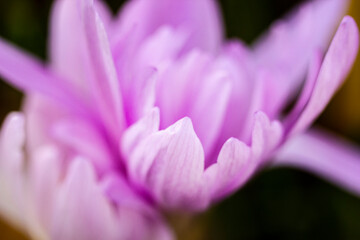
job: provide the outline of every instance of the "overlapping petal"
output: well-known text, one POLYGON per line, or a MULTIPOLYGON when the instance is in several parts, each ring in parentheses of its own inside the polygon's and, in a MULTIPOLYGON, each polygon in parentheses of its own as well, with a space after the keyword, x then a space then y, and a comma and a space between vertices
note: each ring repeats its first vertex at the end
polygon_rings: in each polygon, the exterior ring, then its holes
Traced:
POLYGON ((166 0, 130 0, 119 15, 119 23, 115 26, 120 35, 124 34, 131 28, 135 26, 138 28, 138 34, 137 41, 140 41, 153 33, 162 26, 168 25, 176 29, 184 29, 190 36, 188 42, 184 48, 184 51, 194 48, 198 48, 212 52, 219 50, 221 46, 222 38, 222 26, 218 9, 214 0, 199 0, 195 1, 189 0, 178 1, 166 0))
POLYGON ((324 50, 327 48, 328 42, 338 24, 346 10, 348 3, 346 0, 318 0, 310 1, 302 5, 289 14, 284 20, 277 21, 271 28, 270 32, 266 34, 258 40, 254 47, 256 60, 259 67, 273 76, 270 84, 272 95, 271 99, 267 104, 268 112, 276 113, 281 109, 286 101, 301 84, 306 69, 312 56, 314 51, 319 49, 324 50))
MULTIPOLYGON (((325 57, 315 82, 312 88, 305 89, 305 91, 310 91, 311 94, 305 92, 308 98, 306 105, 301 109, 300 109, 298 118, 291 128, 291 134, 299 132, 307 128, 324 109, 333 95, 345 79, 355 60, 359 46, 359 33, 358 28, 355 22, 352 18, 347 16, 342 21, 325 57)), ((300 99, 305 103, 307 100, 300 99)), ((308 76, 311 78, 314 76, 308 76)))
POLYGON ((253 123, 251 144, 249 145, 234 138, 229 139, 222 148, 215 164, 205 168, 205 160, 204 151, 200 141, 196 134, 189 118, 184 118, 165 129, 160 131, 156 129, 159 124, 158 112, 154 110, 153 112, 136 123, 125 132, 122 143, 122 147, 129 169, 130 178, 139 186, 150 192, 157 202, 167 209, 177 209, 200 210, 205 208, 211 203, 231 193, 245 183, 249 178, 264 162, 263 162, 279 144, 282 138, 282 129, 279 122, 271 122, 265 114, 260 112, 256 114, 253 123))

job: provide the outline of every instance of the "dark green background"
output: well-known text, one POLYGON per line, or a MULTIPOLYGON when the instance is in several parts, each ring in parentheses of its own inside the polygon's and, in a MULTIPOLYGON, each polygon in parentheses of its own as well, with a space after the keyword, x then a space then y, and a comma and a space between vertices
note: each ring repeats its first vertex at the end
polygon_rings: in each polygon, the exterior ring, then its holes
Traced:
MULTIPOLYGON (((217 205, 207 212, 178 227, 180 239, 360 239, 360 199, 345 192, 311 175, 300 171, 287 169, 279 169, 263 172, 255 178, 235 195, 217 205)), ((41 58, 46 59, 46 48, 48 16, 51 4, 50 0, 0 0, 0 36, 18 45, 41 58)), ((275 20, 301 0, 224 0, 219 2, 222 9, 228 37, 235 37, 240 38, 250 43, 275 20)), ((340 119, 334 119, 343 99, 338 96, 317 124, 324 125, 345 135, 355 141, 360 139, 359 123, 351 125, 343 126, 340 119)), ((0 86, 0 121, 10 111, 19 109, 21 101, 21 94, 1 81, 0 86)), ((24 239, 21 235, 11 230, 2 223, 0 227, 0 239, 24 239)), ((123 1, 108 0, 115 13, 123 1)), ((358 115, 359 110, 358 103, 353 103, 354 110, 358 115)))

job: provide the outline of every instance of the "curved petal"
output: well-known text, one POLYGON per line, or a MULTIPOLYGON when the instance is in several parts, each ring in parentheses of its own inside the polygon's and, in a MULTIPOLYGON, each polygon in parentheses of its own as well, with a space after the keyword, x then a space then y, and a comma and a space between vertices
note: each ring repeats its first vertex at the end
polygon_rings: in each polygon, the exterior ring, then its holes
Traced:
POLYGON ((259 67, 273 75, 271 86, 274 93, 272 100, 267 103, 271 112, 278 112, 283 106, 284 100, 292 95, 295 90, 299 87, 304 76, 303 75, 307 67, 313 53, 317 49, 325 50, 328 44, 328 40, 332 35, 341 18, 345 13, 349 1, 345 0, 313 0, 302 5, 294 11, 284 20, 277 21, 268 33, 257 42, 254 48, 255 58, 259 67))
POLYGON ((273 163, 274 166, 287 166, 300 168, 314 173, 359 195, 360 193, 360 152, 358 148, 351 144, 327 133, 317 130, 310 130, 309 132, 296 136, 289 140, 275 156, 275 159, 273 163))
POLYGON ((190 117, 194 124, 195 131, 201 141, 207 157, 212 153, 212 149, 218 138, 218 136, 223 125, 224 117, 229 99, 231 94, 232 86, 229 75, 223 66, 222 66, 209 55, 200 51, 193 51, 185 55, 180 60, 171 65, 161 74, 159 74, 156 90, 156 99, 155 103, 160 109, 161 128, 168 127, 176 121, 186 116, 190 117))
POLYGON ((22 115, 18 113, 11 113, 6 119, 1 131, 0 138, 0 215, 6 218, 15 225, 21 228, 25 228, 24 216, 26 200, 25 187, 25 177, 24 179, 25 171, 24 153, 23 151, 25 134, 24 133, 24 120, 22 115))
MULTIPOLYGON (((87 59, 86 42, 84 28, 80 18, 80 13, 78 7, 78 2, 74 0, 57 0, 52 7, 50 29, 50 47, 49 49, 51 65, 54 70, 60 73, 76 88, 79 93, 87 97, 89 93, 89 86, 86 81, 86 64, 84 63, 87 59)), ((110 11, 102 1, 95 1, 95 6, 105 26, 109 26, 111 19, 111 15, 110 11)))
POLYGON ((254 114, 251 145, 248 145, 234 138, 230 138, 222 147, 216 163, 204 169, 204 152, 201 144, 193 129, 190 119, 184 118, 164 130, 158 131, 156 129, 159 120, 150 115, 144 118, 137 123, 124 134, 123 149, 128 160, 129 174, 132 181, 150 193, 163 208, 197 211, 205 209, 212 201, 216 201, 233 192, 239 188, 249 179, 256 169, 264 164, 264 160, 271 154, 281 141, 283 131, 279 122, 270 120, 263 112, 254 114), (138 141, 141 137, 143 140, 138 141))
POLYGON ((35 93, 33 92, 39 93, 56 100, 59 103, 66 106, 71 111, 85 115, 89 113, 89 109, 85 104, 72 90, 66 83, 64 80, 43 66, 43 64, 32 57, 22 52, 15 47, 1 39, 0 40, 0 75, 11 84, 26 92, 35 93))
POLYGON ((86 65, 84 64, 87 55, 85 49, 86 38, 85 40, 83 27, 80 20, 80 16, 77 5, 77 1, 69 0, 61 0, 59 1, 55 1, 51 14, 50 41, 50 46, 49 50, 51 67, 57 72, 66 77, 69 82, 78 92, 86 97, 90 90, 89 86, 86 82, 86 65))
POLYGON ((91 80, 95 98, 98 105, 99 110, 102 115, 103 120, 108 128, 109 132, 117 137, 121 134, 126 122, 124 112, 121 93, 118 79, 113 59, 108 40, 108 37, 103 23, 94 5, 94 0, 78 0, 81 8, 82 23, 85 31, 86 42, 89 53, 92 75, 87 77, 91 80))
POLYGON ((232 193, 243 185, 252 175, 258 168, 262 166, 267 158, 276 148, 282 139, 282 127, 278 121, 270 121, 268 117, 262 112, 258 112, 254 115, 252 131, 251 144, 249 145, 234 138, 230 138, 223 146, 218 157, 217 162, 206 169, 204 179, 205 188, 211 189, 211 196, 214 202, 232 193))
POLYGON ((133 181, 148 190, 162 206, 167 208, 188 209, 195 209, 199 207, 198 204, 203 204, 203 201, 197 201, 202 174, 204 170, 204 153, 200 142, 195 133, 190 118, 183 118, 166 129, 152 134, 139 143, 128 160, 129 173, 133 181))
POLYGON ((221 45, 222 37, 222 33, 219 10, 214 0, 184 0, 180 1, 166 0, 131 0, 119 14, 119 23, 115 25, 116 29, 121 34, 126 32, 135 25, 139 31, 139 37, 140 41, 150 35, 160 27, 166 25, 168 25, 174 28, 180 28, 189 33, 190 38, 184 51, 194 48, 198 48, 212 52, 217 51, 221 45))
POLYGON ((324 109, 333 95, 345 79, 355 60, 359 46, 359 32, 355 21, 350 17, 345 17, 342 22, 331 44, 322 64, 321 68, 311 94, 308 95, 309 99, 305 107, 291 129, 289 134, 291 135, 306 129, 324 109))

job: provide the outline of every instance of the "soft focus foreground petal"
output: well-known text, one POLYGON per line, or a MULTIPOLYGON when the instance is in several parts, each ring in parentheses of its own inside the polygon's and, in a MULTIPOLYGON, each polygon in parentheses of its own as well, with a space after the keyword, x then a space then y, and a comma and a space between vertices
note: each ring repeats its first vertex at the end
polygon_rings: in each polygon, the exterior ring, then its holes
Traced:
POLYGON ((50 239, 49 232, 48 230, 51 229, 51 223, 53 215, 53 209, 57 191, 61 179, 64 166, 62 161, 63 157, 59 151, 55 146, 44 145, 31 151, 28 155, 31 156, 28 165, 28 195, 29 193, 28 212, 29 216, 27 220, 28 228, 30 235, 35 239, 50 239))
POLYGON ((26 94, 23 109, 26 116, 26 148, 31 149, 35 149, 43 145, 47 145, 53 142, 53 138, 51 135, 52 128, 54 123, 58 122, 58 120, 63 118, 69 115, 67 108, 49 98, 39 94, 26 94))
POLYGON ((119 175, 111 174, 106 177, 102 184, 102 188, 106 191, 107 196, 119 207, 119 218, 120 226, 122 226, 122 231, 124 236, 130 236, 129 240, 132 239, 165 240, 174 239, 173 234, 156 209, 147 203, 145 198, 140 198, 138 194, 134 190, 124 179, 119 177, 119 175))
POLYGON ((11 113, 6 119, 1 131, 0 140, 0 215, 4 217, 18 227, 23 228, 24 226, 24 213, 26 203, 24 181, 25 167, 23 147, 24 147, 24 120, 22 115, 18 113, 11 113))
POLYGON ((68 240, 115 239, 120 239, 121 227, 116 224, 115 211, 104 196, 102 191, 97 182, 95 174, 91 165, 82 159, 75 159, 72 163, 62 185, 58 187, 56 194, 53 212, 51 238, 55 240, 68 240))
POLYGON ((68 150, 69 154, 75 154, 83 156, 91 161, 96 169, 96 172, 101 175, 107 172, 112 171, 115 166, 113 162, 117 160, 113 155, 112 157, 109 147, 106 142, 103 135, 101 135, 97 128, 89 122, 73 117, 71 118, 64 118, 60 120, 53 124, 51 133, 56 141, 64 146, 68 150))
POLYGON ((150 35, 161 26, 166 25, 170 26, 176 29, 182 29, 190 34, 190 38, 184 49, 184 51, 194 48, 199 48, 203 50, 212 52, 217 51, 221 45, 222 37, 222 25, 220 19, 219 10, 214 0, 184 0, 180 1, 166 0, 130 0, 119 15, 119 23, 115 25, 116 29, 114 29, 122 34, 128 32, 133 26, 137 27, 139 31, 138 42, 150 35))
POLYGON ((359 46, 359 32, 356 23, 351 17, 347 16, 343 20, 333 40, 325 57, 313 89, 307 104, 291 130, 290 134, 294 134, 307 128, 324 109, 333 95, 345 79, 355 60, 359 46))
POLYGON ((262 112, 258 112, 254 115, 253 122, 251 144, 249 145, 234 138, 230 138, 223 146, 218 157, 217 162, 205 170, 204 183, 207 188, 211 189, 211 193, 213 200, 218 200, 232 193, 243 185, 252 175, 257 169, 263 165, 269 156, 276 148, 281 141, 283 132, 280 123, 276 121, 270 121, 268 117, 262 112))
POLYGON ((309 132, 295 136, 286 143, 276 155, 273 164, 276 166, 287 166, 300 168, 317 174, 340 186, 345 188, 357 194, 360 194, 360 152, 358 148, 350 143, 342 140, 338 137, 332 135, 319 130, 310 130, 309 132))
POLYGON ((0 75, 11 84, 27 92, 37 92, 52 98, 64 105, 71 111, 84 114, 84 110, 87 109, 81 99, 77 98, 64 80, 60 78, 46 68, 38 61, 34 58, 22 52, 13 46, 1 39, 0 40, 0 75))
POLYGON ((274 76, 271 84, 273 96, 268 102, 268 113, 279 111, 285 101, 299 86, 304 77, 303 74, 308 66, 308 63, 315 49, 320 49, 325 50, 328 44, 328 40, 344 13, 348 4, 347 0, 313 0, 302 5, 288 16, 285 20, 281 20, 275 23, 268 34, 261 38, 255 46, 255 57, 259 67, 268 72, 274 76))

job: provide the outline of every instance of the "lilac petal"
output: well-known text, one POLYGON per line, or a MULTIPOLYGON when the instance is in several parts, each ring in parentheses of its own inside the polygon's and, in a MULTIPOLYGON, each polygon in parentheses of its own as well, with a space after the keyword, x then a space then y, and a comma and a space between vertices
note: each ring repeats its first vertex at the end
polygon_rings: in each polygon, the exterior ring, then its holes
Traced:
POLYGON ((81 99, 75 96, 65 81, 47 69, 39 62, 34 58, 27 55, 8 43, 0 39, 0 75, 10 83, 27 92, 35 92, 43 94, 51 98, 68 107, 68 109, 76 113, 80 113, 85 114, 88 109, 81 99))
POLYGON ((190 118, 183 118, 165 130, 153 133, 142 141, 133 152, 129 160, 129 173, 133 181, 148 189, 159 203, 167 208, 184 208, 186 209, 199 208, 198 204, 203 204, 203 201, 198 201, 199 189, 204 168, 204 153, 200 142, 195 133, 190 118))
POLYGON ((11 113, 6 119, 0 134, 0 214, 18 227, 23 228, 24 227, 24 213, 26 201, 25 188, 24 169, 25 163, 23 150, 25 137, 24 130, 24 120, 22 115, 18 113, 11 113))
POLYGON ((199 137, 207 155, 211 154, 211 150, 216 142, 224 121, 224 116, 230 96, 232 88, 230 77, 226 70, 217 62, 213 60, 211 56, 199 51, 192 51, 164 71, 158 78, 156 93, 157 98, 155 103, 161 110, 161 129, 169 126, 179 119, 187 116, 191 118, 194 123, 195 132, 199 137), (202 92, 197 90, 202 88, 202 92))
POLYGON ((161 110, 161 127, 164 128, 169 126, 179 119, 185 117, 194 102, 194 99, 197 95, 199 93, 194 86, 201 87, 207 70, 211 69, 208 67, 211 63, 211 57, 203 52, 197 51, 193 51, 175 63, 170 65, 159 77, 156 87, 156 104, 161 110))
POLYGON ((233 192, 243 185, 278 145, 282 138, 282 128, 279 122, 270 120, 263 112, 257 112, 253 120, 251 145, 248 145, 234 138, 230 138, 224 145, 220 152, 217 162, 204 170, 204 152, 201 144, 193 129, 190 119, 184 118, 164 130, 158 131, 158 113, 154 111, 153 115, 148 115, 131 127, 124 135, 122 148, 128 161, 128 174, 133 182, 149 192, 162 207, 170 209, 183 209, 195 211, 204 209, 211 203, 233 192))
POLYGON ((75 159, 71 164, 63 183, 56 189, 57 193, 54 205, 52 223, 51 239, 58 240, 74 240, 109 239, 119 239, 121 227, 117 225, 115 211, 105 197, 98 183, 93 169, 89 163, 82 159, 75 159))
POLYGON ((110 132, 117 136, 121 133, 121 129, 125 127, 125 117, 123 112, 121 92, 110 48, 106 31, 102 22, 94 6, 93 0, 79 0, 81 3, 82 19, 84 26, 87 45, 87 49, 90 54, 91 62, 94 75, 93 77, 87 76, 92 80, 95 96, 99 105, 99 110, 102 114, 103 119, 109 128, 110 132), (115 128, 118 131, 114 131, 115 128))
POLYGON ((159 130, 160 121, 159 110, 158 108, 153 108, 150 112, 137 122, 128 128, 124 133, 122 137, 121 145, 121 149, 125 159, 129 159, 130 156, 138 143, 153 133, 159 130))
POLYGON ((119 207, 120 223, 124 232, 128 231, 129 232, 123 235, 130 236, 134 239, 147 239, 151 240, 156 239, 163 240, 174 239, 173 234, 160 216, 158 211, 147 203, 144 198, 140 198, 138 194, 134 190, 124 179, 119 177, 119 175, 111 174, 113 175, 108 175, 102 184, 102 188, 105 189, 107 196, 119 207), (125 211, 129 214, 124 214, 125 211), (136 225, 134 228, 134 221, 136 225), (126 209, 131 209, 130 211, 126 209))
POLYGON ((233 192, 242 186, 252 175, 258 168, 262 166, 267 158, 278 145, 281 141, 283 132, 280 123, 276 121, 270 121, 266 114, 261 112, 257 112, 254 117, 253 123, 251 144, 247 145, 235 138, 230 138, 223 146, 218 157, 217 162, 205 170, 205 185, 210 185, 211 193, 213 200, 218 200, 233 192))
POLYGON ((95 167, 98 174, 102 174, 106 172, 111 171, 115 167, 115 163, 116 159, 111 154, 109 147, 105 141, 103 136, 99 132, 97 128, 89 122, 79 119, 73 117, 70 119, 65 118, 54 123, 51 130, 54 137, 60 143, 72 152, 76 152, 75 153, 85 157, 91 161, 95 167))
POLYGON ((198 1, 188 0, 177 1, 169 0, 134 0, 129 2, 119 14, 119 22, 115 27, 124 34, 126 32, 135 25, 139 28, 139 39, 144 39, 155 31, 161 26, 167 25, 175 29, 183 29, 188 32, 191 36, 184 51, 194 48, 199 48, 207 51, 214 52, 221 46, 222 36, 222 25, 220 21, 220 16, 218 8, 214 0, 196 0, 198 1))
POLYGON ((255 58, 260 68, 274 75, 271 85, 274 93, 272 98, 268 100, 268 105, 272 112, 279 111, 285 101, 299 86, 303 78, 303 74, 308 66, 308 63, 315 49, 320 49, 325 50, 328 44, 328 40, 332 35, 333 31, 344 14, 349 1, 339 0, 314 0, 302 5, 288 16, 285 20, 277 21, 271 29, 270 33, 261 38, 255 46, 255 58))
POLYGON ((360 153, 357 147, 332 135, 319 130, 310 130, 309 132, 296 136, 289 140, 275 156, 274 166, 287 166, 300 168, 312 172, 321 176, 336 184, 341 186, 357 194, 360 194, 360 153))
POLYGON ((94 5, 98 13, 100 18, 102 21, 107 32, 109 32, 112 24, 113 24, 114 17, 112 12, 108 5, 104 1, 100 0, 94 0, 94 5))
POLYGON ((28 164, 29 168, 28 176, 29 200, 29 206, 28 210, 29 214, 29 218, 27 222, 30 235, 35 239, 48 239, 50 238, 48 230, 51 228, 51 225, 54 203, 56 195, 53 193, 56 191, 60 181, 63 168, 63 164, 60 160, 64 158, 56 147, 43 145, 44 146, 38 148, 34 151, 30 151, 29 156, 31 156, 28 164))
POLYGON ((189 111, 188 115, 196 125, 195 128, 196 133, 199 137, 204 148, 205 153, 211 154, 211 151, 217 139, 223 124, 224 116, 230 96, 232 87, 229 77, 224 73, 223 69, 216 69, 208 73, 210 74, 204 79, 206 83, 200 88, 202 89, 198 94, 196 98, 193 98, 193 105, 189 111))
POLYGON ((123 41, 119 42, 116 48, 121 47, 115 58, 118 75, 121 82, 122 90, 126 112, 128 119, 128 123, 133 123, 144 115, 150 109, 154 107, 155 95, 155 82, 159 72, 161 72, 178 57, 180 50, 183 48, 187 35, 181 31, 176 31, 167 26, 161 27, 150 36, 139 46, 134 48, 133 38, 137 31, 135 28, 123 41))
POLYGON ((313 58, 311 62, 306 81, 300 96, 297 101, 296 104, 286 118, 283 123, 287 131, 291 129, 292 125, 299 117, 302 111, 303 111, 307 104, 310 98, 317 80, 320 71, 323 58, 322 53, 319 51, 315 51, 313 58))
POLYGON ((227 72, 231 85, 231 92, 224 116, 224 120, 221 131, 219 131, 218 146, 215 152, 218 152, 224 142, 231 137, 239 138, 240 140, 244 140, 243 128, 251 129, 252 120, 253 113, 260 109, 257 99, 260 99, 255 88, 255 81, 253 81, 254 77, 251 73, 253 72, 253 64, 249 49, 242 43, 237 41, 233 41, 226 44, 221 55, 217 58, 217 63, 220 68, 227 72), (247 117, 248 115, 251 120, 247 121, 247 117))
POLYGON ((35 149, 43 145, 47 145, 51 143, 54 143, 51 134, 51 129, 53 128, 53 124, 64 117, 69 115, 68 109, 54 101, 44 96, 37 94, 27 94, 25 100, 23 108, 26 116, 26 139, 27 137, 26 146, 29 149, 35 149))
POLYGON ((52 11, 51 16, 50 41, 50 49, 49 47, 51 67, 57 72, 61 73, 77 92, 85 98, 89 98, 90 90, 87 80, 86 71, 89 71, 85 63, 89 58, 88 53, 86 50, 86 40, 83 26, 80 17, 77 1, 69 0, 63 0, 59 1, 55 1, 52 11))
POLYGON ((291 135, 306 129, 324 109, 333 95, 345 79, 355 60, 359 46, 359 34, 357 26, 355 22, 352 18, 347 16, 343 20, 333 40, 325 57, 310 97, 306 106, 297 120, 294 124, 289 134, 291 135))
MULTIPOLYGON (((73 0, 62 0, 60 1, 55 1, 52 11, 51 18, 50 39, 50 46, 49 50, 50 54, 51 67, 57 72, 66 78, 66 79, 78 93, 85 98, 89 98, 90 90, 87 75, 90 70, 87 62, 88 62, 90 58, 86 46, 86 38, 83 24, 81 20, 80 12, 78 6, 78 2, 73 0)), ((102 1, 95 1, 95 5, 100 17, 103 21, 105 26, 109 26, 111 19, 111 14, 109 10, 102 1)))

